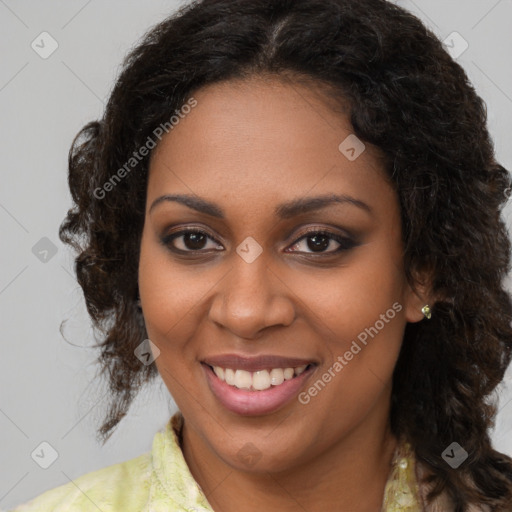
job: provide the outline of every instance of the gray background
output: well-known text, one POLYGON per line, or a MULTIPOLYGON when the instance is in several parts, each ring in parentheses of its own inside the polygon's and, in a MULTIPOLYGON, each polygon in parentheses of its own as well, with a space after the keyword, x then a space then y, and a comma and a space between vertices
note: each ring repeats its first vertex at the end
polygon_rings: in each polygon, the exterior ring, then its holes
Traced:
MULTIPOLYGON (((81 292, 72 273, 73 253, 58 240, 57 229, 71 203, 66 180, 68 150, 74 135, 88 121, 100 117, 124 55, 151 25, 161 20, 180 4, 174 1, 43 1, 0 0, 0 33, 2 64, 0 69, 1 157, 0 223, 2 236, 0 256, 0 306, 3 337, 0 364, 0 509, 7 509, 90 471, 134 457, 150 450, 154 433, 163 426, 176 408, 161 380, 152 387, 143 390, 115 434, 103 448, 94 436, 106 406, 104 390, 94 378, 96 352, 89 347, 93 340, 81 292), (42 469, 30 456, 43 440, 51 443, 59 457, 48 469, 42 469), (45 30, 59 43, 56 51, 44 60, 30 45, 45 30), (63 330, 70 344, 63 339, 58 329, 63 319, 69 319, 63 330)), ((498 162, 512 170, 512 30, 512 0, 406 0, 395 2, 417 14, 443 41, 456 30, 470 46, 457 58, 488 107, 489 127, 494 140, 498 162)), ((500 409, 493 437, 496 448, 512 456, 512 381, 510 374, 499 396, 500 409)), ((505 210, 508 226, 512 226, 511 205, 505 210)), ((452 36, 454 51, 463 48, 452 36)))

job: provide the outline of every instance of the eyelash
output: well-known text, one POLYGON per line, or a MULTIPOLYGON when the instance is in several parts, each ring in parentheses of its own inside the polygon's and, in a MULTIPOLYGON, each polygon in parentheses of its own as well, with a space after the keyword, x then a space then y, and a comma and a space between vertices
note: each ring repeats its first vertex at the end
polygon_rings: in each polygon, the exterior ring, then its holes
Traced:
MULTIPOLYGON (((315 256, 332 255, 351 249, 357 245, 357 243, 348 237, 345 237, 327 230, 318 228, 312 228, 303 233, 302 235, 291 244, 291 248, 303 240, 314 235, 321 235, 326 237, 339 243, 340 247, 334 251, 318 252, 311 252, 291 251, 315 256)), ((191 227, 162 237, 161 241, 167 248, 173 252, 181 254, 199 254, 208 252, 208 250, 201 249, 197 250, 186 250, 178 249, 171 244, 176 239, 186 234, 193 233, 203 234, 209 239, 220 245, 221 245, 216 239, 209 235, 206 231, 196 228, 191 227)))

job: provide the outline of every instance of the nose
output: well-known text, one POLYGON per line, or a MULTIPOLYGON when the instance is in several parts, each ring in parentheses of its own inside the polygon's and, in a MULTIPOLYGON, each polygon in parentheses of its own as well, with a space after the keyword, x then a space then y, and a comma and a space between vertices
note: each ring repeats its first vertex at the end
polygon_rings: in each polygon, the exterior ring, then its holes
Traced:
POLYGON ((255 260, 249 263, 235 254, 232 268, 216 287, 216 293, 211 303, 209 314, 210 320, 241 338, 248 339, 256 339, 264 329, 276 326, 290 326, 295 318, 295 309, 293 301, 293 293, 287 284, 277 272, 269 267, 263 253, 255 260))

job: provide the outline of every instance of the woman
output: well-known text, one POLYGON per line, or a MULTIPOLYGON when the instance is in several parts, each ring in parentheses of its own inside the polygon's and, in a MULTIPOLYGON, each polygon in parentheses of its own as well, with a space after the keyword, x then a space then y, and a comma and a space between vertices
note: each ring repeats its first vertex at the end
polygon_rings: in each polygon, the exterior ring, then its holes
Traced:
POLYGON ((460 66, 449 57, 439 40, 410 13, 384 0, 204 0, 191 3, 154 28, 129 55, 101 120, 84 126, 70 150, 69 182, 75 205, 61 226, 61 239, 77 249, 76 270, 93 321, 103 336, 100 361, 110 380, 113 402, 100 432, 105 441, 125 414, 139 386, 160 374, 180 410, 156 436, 151 453, 86 475, 42 495, 16 511, 55 510, 336 511, 512 511, 512 459, 494 450, 488 435, 496 410, 489 397, 504 376, 512 351, 512 302, 502 283, 510 264, 510 242, 500 213, 512 185, 507 171, 495 160, 483 103, 460 66))

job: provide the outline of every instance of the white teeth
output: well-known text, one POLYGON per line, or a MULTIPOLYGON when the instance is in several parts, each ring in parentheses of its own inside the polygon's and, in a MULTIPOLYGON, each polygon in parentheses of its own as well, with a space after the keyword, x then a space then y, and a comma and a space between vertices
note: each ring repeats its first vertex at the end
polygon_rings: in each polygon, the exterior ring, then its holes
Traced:
POLYGON ((214 371, 217 376, 219 379, 224 380, 224 369, 220 367, 214 367, 214 371))
POLYGON ((304 366, 296 367, 295 370, 295 375, 297 376, 304 372, 307 366, 308 365, 302 365, 304 366))
POLYGON ((226 369, 225 372, 225 382, 230 385, 234 385, 235 383, 235 372, 231 369, 226 369))
POLYGON ((287 368, 285 369, 284 370, 284 378, 285 380, 289 380, 293 378, 294 374, 294 369, 292 368, 287 368))
POLYGON ((239 388, 242 389, 250 389, 250 388, 252 384, 252 376, 250 372, 243 370, 236 370, 234 380, 234 386, 239 388))
POLYGON ((283 381, 284 383, 284 371, 281 369, 272 369, 270 373, 270 378, 272 386, 273 385, 278 385, 282 384, 283 381))
POLYGON ((269 373, 266 369, 261 371, 258 371, 253 373, 252 380, 252 384, 255 390, 263 390, 267 389, 271 387, 271 378, 269 373))
POLYGON ((277 386, 288 380, 300 375, 304 372, 308 365, 304 365, 294 368, 276 368, 269 370, 262 370, 254 372, 243 370, 226 369, 216 366, 213 367, 213 371, 220 380, 224 381, 229 385, 233 386, 240 389, 266 390, 273 386, 277 386))

